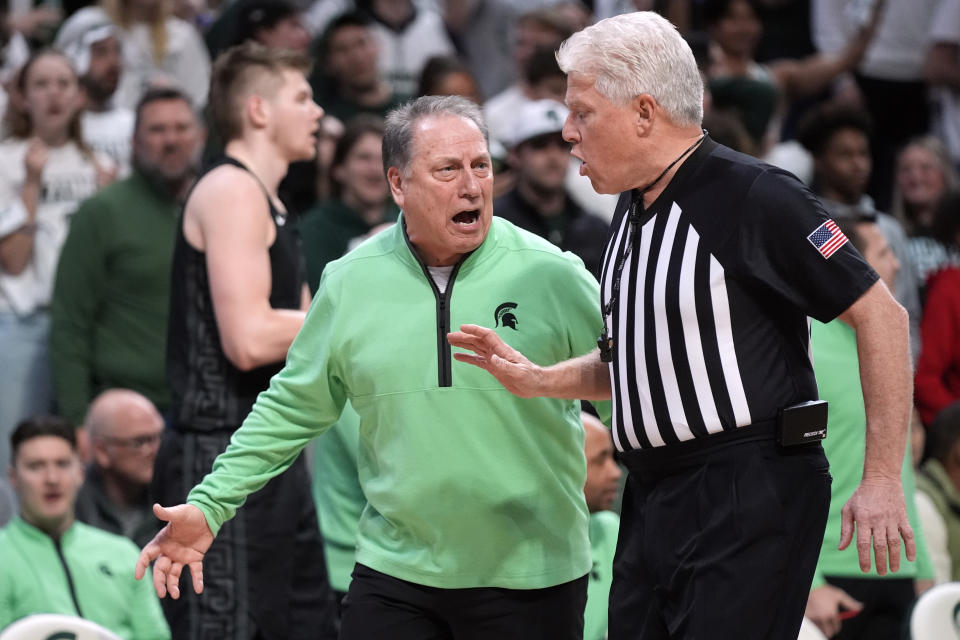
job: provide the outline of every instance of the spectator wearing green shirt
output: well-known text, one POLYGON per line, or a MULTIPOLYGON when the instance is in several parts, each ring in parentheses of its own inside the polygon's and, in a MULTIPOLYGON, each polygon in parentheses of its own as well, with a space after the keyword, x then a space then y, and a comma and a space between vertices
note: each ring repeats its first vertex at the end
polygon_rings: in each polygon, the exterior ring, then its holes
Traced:
POLYGON ((37 417, 21 422, 11 436, 12 461, 9 476, 20 503, 20 515, 0 530, 0 629, 21 618, 40 613, 75 615, 102 625, 126 640, 166 640, 171 636, 157 598, 148 584, 134 581, 132 564, 139 553, 134 544, 125 538, 76 522, 74 515, 75 501, 83 476, 74 427, 58 417, 37 417))
POLYGON ((60 257, 52 302, 51 354, 57 404, 62 415, 75 424, 81 423, 94 396, 108 388, 127 388, 147 396, 163 413, 171 404, 165 371, 165 352, 171 264, 178 215, 187 191, 192 184, 205 136, 187 96, 175 88, 150 89, 138 104, 133 142, 133 174, 113 184, 83 202, 74 216, 60 257))
MULTIPOLYGON (((906 562, 902 548, 900 570, 883 576, 862 574, 855 548, 839 550, 841 509, 858 485, 863 471, 866 424, 863 395, 858 375, 859 363, 855 331, 840 320, 826 324, 813 321, 811 334, 814 367, 821 398, 829 403, 828 437, 823 443, 833 477, 830 510, 825 534, 805 613, 828 637, 841 639, 898 640, 914 597, 933 579, 933 569, 914 501, 915 485, 911 454, 908 441, 901 472, 908 518, 916 534, 917 562, 906 562)), ((892 291, 899 264, 875 219, 837 221, 841 229, 892 291)))

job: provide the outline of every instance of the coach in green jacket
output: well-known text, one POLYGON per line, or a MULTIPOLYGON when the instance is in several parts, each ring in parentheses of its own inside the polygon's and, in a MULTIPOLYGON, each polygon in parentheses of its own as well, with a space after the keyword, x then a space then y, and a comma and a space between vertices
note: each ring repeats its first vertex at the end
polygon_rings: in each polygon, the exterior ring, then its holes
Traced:
POLYGON ((583 432, 577 400, 514 398, 489 374, 453 360, 446 333, 463 323, 491 322, 503 339, 541 363, 554 362, 590 352, 600 327, 597 284, 578 259, 492 215, 492 173, 483 119, 476 105, 458 97, 425 97, 398 109, 388 117, 383 149, 392 195, 403 212, 400 222, 327 266, 311 310, 279 373, 202 483, 193 489, 186 505, 154 510, 168 524, 140 555, 138 577, 155 558, 154 583, 160 595, 179 596, 180 570, 189 563, 196 591, 202 589, 201 560, 214 535, 250 493, 289 466, 304 445, 336 421, 347 398, 360 416, 359 477, 368 502, 359 525, 356 568, 344 603, 341 638, 523 638, 581 639, 587 574, 591 566, 584 488, 583 432))

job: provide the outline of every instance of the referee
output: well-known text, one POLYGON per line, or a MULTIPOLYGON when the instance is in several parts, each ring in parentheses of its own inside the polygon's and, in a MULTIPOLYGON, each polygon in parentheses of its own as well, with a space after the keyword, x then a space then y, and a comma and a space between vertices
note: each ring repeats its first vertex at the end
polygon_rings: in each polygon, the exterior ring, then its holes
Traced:
POLYGON ((649 11, 608 18, 572 36, 561 46, 557 59, 568 76, 566 137, 598 193, 621 193, 606 251, 600 286, 605 328, 596 352, 549 367, 536 366, 482 327, 466 325, 448 337, 452 344, 475 352, 455 354, 458 360, 479 365, 519 396, 613 398, 613 436, 629 471, 610 599, 610 638, 796 639, 828 514, 831 479, 820 441, 826 421, 825 405, 819 404, 809 348, 808 315, 826 323, 837 316, 856 330, 867 419, 866 457, 862 482, 843 510, 841 548, 856 540, 861 570, 870 571, 872 545, 878 574, 897 570, 902 536, 910 561, 916 552, 899 479, 911 393, 906 314, 810 193, 793 176, 715 143, 701 130, 703 86, 690 49, 669 22, 649 11))

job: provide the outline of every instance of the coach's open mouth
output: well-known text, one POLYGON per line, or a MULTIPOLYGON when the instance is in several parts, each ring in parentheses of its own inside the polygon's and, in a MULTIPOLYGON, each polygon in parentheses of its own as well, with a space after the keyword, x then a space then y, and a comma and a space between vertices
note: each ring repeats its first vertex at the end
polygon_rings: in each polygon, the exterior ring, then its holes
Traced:
POLYGON ((467 210, 458 213, 452 218, 454 222, 460 225, 471 225, 479 219, 480 212, 477 208, 473 210, 467 210))

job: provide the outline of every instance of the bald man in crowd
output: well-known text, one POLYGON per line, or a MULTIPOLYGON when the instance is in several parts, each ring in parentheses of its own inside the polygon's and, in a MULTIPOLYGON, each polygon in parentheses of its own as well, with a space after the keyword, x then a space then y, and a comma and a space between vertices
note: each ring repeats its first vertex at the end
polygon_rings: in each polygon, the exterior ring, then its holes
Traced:
POLYGON ((127 537, 141 546, 150 540, 159 527, 152 514, 148 491, 153 475, 154 464, 164 424, 161 416, 151 401, 137 392, 125 389, 109 389, 98 395, 90 406, 83 425, 89 440, 91 463, 87 469, 84 483, 78 495, 76 508, 77 518, 84 523, 127 537))

